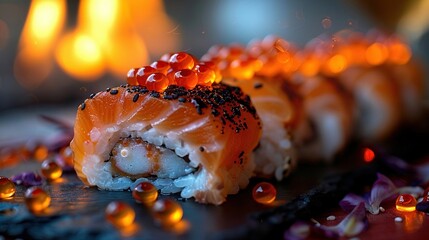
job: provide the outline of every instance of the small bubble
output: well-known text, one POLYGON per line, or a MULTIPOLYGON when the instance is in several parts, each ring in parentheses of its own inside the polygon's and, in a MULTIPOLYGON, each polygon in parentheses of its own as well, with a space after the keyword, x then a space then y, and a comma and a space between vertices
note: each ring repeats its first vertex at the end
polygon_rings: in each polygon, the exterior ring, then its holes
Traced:
POLYGON ((321 22, 324 29, 328 29, 330 28, 332 24, 332 20, 328 17, 326 17, 321 21, 323 22, 321 22))

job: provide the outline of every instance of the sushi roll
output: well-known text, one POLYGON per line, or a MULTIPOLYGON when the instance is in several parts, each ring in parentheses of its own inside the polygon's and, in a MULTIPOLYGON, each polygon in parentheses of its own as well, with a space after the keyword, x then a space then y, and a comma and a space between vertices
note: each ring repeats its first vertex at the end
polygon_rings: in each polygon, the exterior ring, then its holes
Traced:
POLYGON ((224 77, 222 82, 233 86, 239 86, 245 93, 249 95, 262 121, 262 136, 259 145, 253 153, 255 164, 255 174, 264 177, 273 177, 279 181, 291 173, 297 162, 296 153, 292 140, 292 131, 300 120, 302 112, 299 106, 300 101, 296 99, 294 94, 290 94, 286 81, 278 77, 281 70, 277 63, 280 58, 276 55, 271 55, 272 51, 276 52, 274 45, 281 47, 283 46, 279 39, 272 36, 268 36, 261 42, 251 42, 248 46, 244 46, 237 44, 232 44, 228 46, 214 46, 201 58, 204 60, 215 62, 219 68, 224 77))
POLYGON ((128 79, 129 84, 108 89, 91 96, 78 107, 74 130, 74 138, 70 144, 74 154, 74 166, 78 176, 87 185, 109 190, 124 190, 140 181, 152 181, 162 193, 179 193, 184 198, 194 198, 199 203, 222 204, 228 195, 237 193, 240 188, 246 187, 254 169, 251 153, 258 144, 261 134, 261 123, 250 98, 238 88, 215 82, 217 72, 206 64, 196 62, 192 56, 184 52, 171 55, 168 61, 158 61, 150 66, 129 70, 128 79))
POLYGON ((303 98, 303 108, 306 113, 306 118, 302 123, 303 126, 297 129, 294 133, 294 139, 300 160, 307 162, 317 162, 321 161, 329 163, 333 161, 338 154, 345 148, 351 137, 354 121, 352 108, 353 104, 352 99, 346 95, 342 89, 332 80, 319 75, 315 76, 307 77, 297 73, 291 79, 297 87, 299 93, 303 98))

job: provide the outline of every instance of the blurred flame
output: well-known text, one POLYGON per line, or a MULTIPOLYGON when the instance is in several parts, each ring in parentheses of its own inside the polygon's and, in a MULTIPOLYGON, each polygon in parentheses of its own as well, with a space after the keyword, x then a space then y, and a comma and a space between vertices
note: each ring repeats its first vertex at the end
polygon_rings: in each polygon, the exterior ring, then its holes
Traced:
POLYGON ((105 69, 101 50, 97 44, 93 39, 82 33, 73 32, 63 36, 56 50, 56 59, 65 72, 78 79, 95 79, 101 76, 105 69))
POLYGON ((42 81, 46 79, 51 72, 53 63, 52 58, 52 46, 56 41, 64 24, 64 22, 66 15, 66 0, 33 0, 31 4, 27 18, 20 39, 18 53, 14 65, 14 70, 15 76, 20 84, 27 88, 33 88, 38 86, 42 81))
POLYGON ((145 44, 142 38, 133 30, 133 19, 130 18, 128 2, 116 0, 109 1, 95 0, 83 0, 80 5, 77 29, 67 37, 63 37, 57 50, 57 60, 61 67, 69 74, 77 78, 84 80, 95 80, 100 77, 105 71, 109 71, 119 78, 123 78, 130 67, 144 65, 148 60, 148 56, 145 44))
POLYGON ((54 58, 65 73, 79 80, 89 81, 99 79, 104 73, 110 73, 121 79, 125 79, 126 73, 130 68, 143 65, 148 62, 149 54, 146 45, 146 41, 151 49, 151 54, 158 54, 167 51, 175 51, 178 47, 178 41, 177 28, 164 11, 164 6, 162 0, 141 1, 99 0, 81 0, 79 6, 76 27, 63 34, 64 22, 66 15, 66 0, 32 0, 29 12, 20 41, 20 47, 15 62, 15 75, 18 81, 25 87, 36 87, 46 80, 52 71, 54 58))

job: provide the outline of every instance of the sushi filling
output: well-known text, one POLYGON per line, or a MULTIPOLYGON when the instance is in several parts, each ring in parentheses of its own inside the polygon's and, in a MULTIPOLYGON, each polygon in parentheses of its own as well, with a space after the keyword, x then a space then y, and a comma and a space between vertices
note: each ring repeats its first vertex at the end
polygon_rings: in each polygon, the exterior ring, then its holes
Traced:
POLYGON ((112 173, 113 177, 126 177, 136 182, 130 186, 131 190, 138 182, 147 181, 152 182, 164 194, 181 192, 185 186, 178 186, 175 182, 181 182, 187 179, 191 180, 195 178, 193 174, 199 172, 197 167, 190 166, 190 162, 187 154, 181 157, 177 155, 173 149, 169 149, 163 144, 159 146, 144 140, 139 137, 128 137, 124 138, 120 138, 110 153, 110 158, 105 162, 111 164, 112 173))
POLYGON ((186 175, 195 171, 196 169, 189 166, 189 161, 186 157, 182 158, 176 155, 173 150, 168 149, 163 146, 157 146, 141 139, 142 138, 121 138, 111 152, 109 161, 111 161, 113 170, 116 175, 129 176, 134 179, 145 177, 155 176, 159 178, 169 178, 174 179, 186 175))

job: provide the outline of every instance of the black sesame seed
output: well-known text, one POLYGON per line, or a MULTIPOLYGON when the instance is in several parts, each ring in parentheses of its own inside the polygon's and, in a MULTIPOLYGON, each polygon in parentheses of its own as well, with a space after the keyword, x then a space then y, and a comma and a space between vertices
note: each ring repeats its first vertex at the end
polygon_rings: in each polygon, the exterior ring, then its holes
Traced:
POLYGON ((205 151, 205 148, 202 146, 200 146, 199 149, 202 153, 203 152, 205 151))
POLYGON ((114 89, 109 92, 111 93, 109 94, 114 95, 118 94, 119 91, 116 89, 114 89))
POLYGON ((263 86, 263 84, 259 82, 258 82, 254 84, 254 88, 257 89, 264 87, 263 86))
POLYGON ((96 94, 95 93, 91 93, 93 94, 90 94, 90 98, 93 99, 94 98, 96 94))
POLYGON ((139 93, 135 94, 133 98, 133 102, 137 102, 139 98, 139 94, 137 94, 139 93))
POLYGON ((180 97, 179 96, 178 101, 183 103, 186 102, 186 99, 182 97, 180 97))
POLYGON ((150 94, 151 97, 158 98, 160 97, 160 93, 155 91, 152 91, 150 94))
POLYGON ((108 93, 111 89, 112 88, 106 88, 106 90, 108 93))
POLYGON ((80 107, 81 110, 84 110, 86 106, 85 102, 84 104, 83 102, 80 107))

